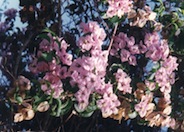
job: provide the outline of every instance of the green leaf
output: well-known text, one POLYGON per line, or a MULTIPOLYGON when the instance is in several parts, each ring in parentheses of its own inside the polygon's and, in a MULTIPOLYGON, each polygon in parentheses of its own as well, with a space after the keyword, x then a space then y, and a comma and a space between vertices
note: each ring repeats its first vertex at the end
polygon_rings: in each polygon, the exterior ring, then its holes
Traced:
POLYGON ((175 23, 173 23, 175 31, 178 30, 178 25, 175 23))
POLYGON ((17 95, 16 100, 20 105, 23 101, 22 97, 18 96, 17 95))
POLYGON ((115 71, 119 69, 120 67, 120 69, 124 69, 125 68, 121 65, 123 64, 119 64, 113 63, 110 68, 110 71, 115 71))
POLYGON ((177 21, 178 28, 179 27, 183 27, 184 25, 184 20, 180 19, 177 21))
POLYGON ((67 107, 70 102, 69 98, 65 103, 60 106, 61 109, 65 108, 66 107, 67 107))
POLYGON ((34 96, 34 101, 35 105, 37 102, 38 104, 46 100, 46 96, 40 96, 42 97, 36 96, 34 96))
POLYGON ((47 61, 49 62, 52 61, 54 54, 53 56, 53 52, 48 52, 50 53, 42 53, 42 57, 47 61))
POLYGON ((125 18, 124 17, 120 18, 117 16, 115 16, 109 19, 111 23, 115 24, 125 20, 125 18))
POLYGON ((57 104, 56 115, 54 116, 59 117, 60 116, 62 103, 60 99, 56 99, 57 104))
POLYGON ((97 107, 96 105, 90 105, 92 106, 89 105, 86 110, 88 112, 94 111, 98 108, 97 107))
POLYGON ((73 102, 69 99, 64 103, 62 105, 62 103, 61 99, 55 99, 56 104, 54 105, 52 105, 52 107, 51 112, 52 110, 51 115, 54 116, 58 117, 65 114, 69 112, 73 105, 73 102))
POLYGON ((49 42, 50 42, 50 37, 46 34, 42 34, 38 35, 38 38, 45 39, 49 42))
POLYGON ((48 28, 47 28, 42 31, 48 33, 49 33, 53 36, 56 36, 56 34, 48 28))
POLYGON ((147 125, 148 121, 146 121, 142 119, 141 118, 138 122, 139 125, 147 125))
POLYGON ((81 113, 85 110, 80 110, 77 104, 74 104, 74 106, 75 110, 79 113, 81 113))
POLYGON ((73 105, 73 102, 69 98, 67 101, 64 105, 62 105, 63 108, 62 109, 60 115, 63 115, 69 112, 73 105), (63 107, 64 106, 64 107, 63 107))
POLYGON ((93 111, 89 112, 85 111, 79 114, 83 117, 89 117, 95 112, 93 111))

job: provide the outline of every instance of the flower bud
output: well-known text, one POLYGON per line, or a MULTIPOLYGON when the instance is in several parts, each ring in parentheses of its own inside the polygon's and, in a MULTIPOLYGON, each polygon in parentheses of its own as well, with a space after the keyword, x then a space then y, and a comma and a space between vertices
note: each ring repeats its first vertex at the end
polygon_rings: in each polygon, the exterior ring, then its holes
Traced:
POLYGON ((46 101, 42 102, 38 105, 37 110, 40 112, 44 112, 48 110, 50 106, 48 102, 49 101, 46 101))
POLYGON ((148 20, 155 20, 157 14, 155 12, 151 12, 148 18, 148 20))
POLYGON ((128 114, 129 118, 132 119, 136 118, 137 114, 137 112, 135 111, 133 112, 128 114))
POLYGON ((168 105, 163 111, 163 114, 167 115, 171 115, 170 114, 172 110, 172 107, 168 105))

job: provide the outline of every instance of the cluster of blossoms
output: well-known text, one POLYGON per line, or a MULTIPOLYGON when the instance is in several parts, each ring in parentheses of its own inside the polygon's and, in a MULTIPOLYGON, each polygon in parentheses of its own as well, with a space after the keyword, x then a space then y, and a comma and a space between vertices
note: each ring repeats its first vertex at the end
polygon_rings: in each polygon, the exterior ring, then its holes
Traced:
MULTIPOLYGON (((151 73, 151 79, 155 79, 155 84, 152 82, 146 81, 147 86, 150 87, 150 90, 154 90, 156 87, 156 83, 160 87, 160 91, 164 94, 164 97, 170 99, 171 85, 174 84, 175 80, 175 75, 174 71, 177 70, 177 66, 178 66, 177 62, 177 58, 170 55, 169 54, 169 48, 166 40, 160 40, 160 38, 158 34, 157 33, 153 33, 151 34, 147 34, 145 37, 145 42, 144 42, 147 48, 147 51, 145 55, 147 58, 151 59, 152 63, 156 63, 154 64, 157 65, 157 61, 160 61, 160 65, 155 67, 156 69, 158 70, 154 73, 151 73)), ((150 70, 146 69, 144 70, 147 72, 151 72, 150 70)), ((154 68, 154 65, 153 67, 150 69, 154 68)))
MULTIPOLYGON (((103 118, 110 117, 119 120, 123 117, 126 119, 131 119, 137 117, 143 119, 147 122, 149 126, 164 126, 174 128, 175 124, 175 120, 170 116, 172 111, 170 94, 172 87, 171 85, 175 83, 175 75, 174 71, 178 68, 177 58, 170 55, 169 47, 166 40, 162 40, 157 32, 147 33, 144 40, 136 44, 134 36, 129 37, 126 33, 120 32, 114 37, 112 37, 112 45, 110 44, 109 50, 103 50, 102 46, 106 36, 104 29, 99 26, 97 22, 92 22, 86 23, 81 23, 80 26, 82 30, 81 36, 77 42, 77 45, 80 49, 80 54, 76 54, 72 55, 70 50, 68 50, 69 45, 61 38, 55 37, 49 34, 40 42, 38 51, 36 56, 33 56, 33 60, 29 66, 29 70, 38 78, 39 85, 36 85, 37 88, 41 89, 34 99, 29 102, 34 104, 33 106, 25 101, 28 92, 31 88, 31 81, 23 76, 19 76, 14 85, 15 85, 7 94, 11 101, 19 105, 16 113, 14 117, 15 122, 32 119, 34 117, 35 111, 45 112, 49 109, 51 105, 54 106, 51 110, 58 114, 56 115, 60 116, 62 112, 59 113, 62 103, 69 100, 64 98, 64 94, 72 93, 70 97, 66 95, 72 103, 72 106, 68 108, 74 108, 79 113, 86 112, 92 103, 93 102, 96 107, 92 109, 100 108, 103 118), (132 78, 124 71, 119 67, 115 72, 110 70, 111 66, 109 62, 109 54, 122 62, 122 64, 127 63, 131 65, 130 69, 134 66, 136 66, 138 61, 142 59, 146 61, 147 65, 146 67, 133 67, 141 71, 140 76, 133 75, 132 78), (36 102, 37 99, 41 92, 47 99, 36 102), (67 87, 78 88, 77 92, 70 91, 67 87), (138 80, 144 81, 137 83, 137 77, 142 76, 138 80), (134 89, 130 83, 138 85, 134 89), (58 103, 53 104, 54 101, 58 103), (49 102, 48 99, 52 98, 49 102), (72 107, 74 102, 74 107, 72 107), (57 107, 57 112, 55 111, 57 107)), ((162 26, 155 21, 156 13, 152 11, 150 7, 146 6, 141 9, 134 10, 133 4, 133 0, 107 0, 109 7, 106 14, 109 19, 115 16, 121 17, 127 15, 126 21, 130 22, 130 26, 144 27, 148 21, 153 21, 158 28, 162 26)), ((7 21, 15 18, 17 11, 14 9, 10 9, 4 12, 4 15, 8 18, 7 21)), ((5 32, 8 28, 6 23, 0 22, 0 32, 5 32)), ((114 31, 113 36, 116 34, 114 31)))
POLYGON ((104 38, 105 40, 106 34, 103 28, 100 28, 100 27, 97 22, 90 22, 86 24, 85 23, 81 23, 80 26, 82 30, 82 31, 84 34, 84 36, 80 37, 78 43, 77 43, 79 47, 80 47, 83 52, 86 51, 96 52, 98 50, 100 51, 102 47, 103 42, 104 38), (89 33, 91 34, 88 34, 89 33))
MULTIPOLYGON (((174 128, 175 122, 176 121, 172 118, 170 116, 172 109, 170 103, 171 105, 170 95, 171 89, 171 85, 174 84, 175 80, 175 75, 174 71, 177 70, 177 66, 178 66, 176 57, 170 56, 169 53, 169 48, 166 40, 160 40, 159 34, 155 33, 151 33, 153 34, 147 34, 145 37, 145 41, 144 41, 146 48, 145 56, 150 59, 153 65, 149 71, 146 67, 144 72, 148 72, 147 78, 145 81, 145 86, 143 86, 142 91, 147 91, 146 88, 150 91, 149 94, 145 92, 142 96, 139 104, 135 105, 135 109, 139 114, 141 117, 145 117, 146 120, 149 121, 149 125, 152 126, 163 126, 170 127, 174 128), (158 97, 155 96, 155 98, 158 98, 156 102, 155 100, 155 104, 151 103, 154 97, 152 96, 151 95, 149 100, 147 96, 151 94, 154 93, 155 89, 157 92, 157 88, 161 95, 158 97), (144 109, 140 109, 142 105, 143 107, 144 105, 144 109), (153 110, 155 109, 159 110, 156 112, 153 110), (155 73, 152 69, 153 69, 157 70, 156 71, 155 73)), ((138 89, 140 93, 140 89, 138 88, 138 89)))
POLYGON ((166 40, 160 40, 160 37, 158 33, 155 32, 151 34, 150 33, 146 34, 144 43, 147 49, 146 51, 146 55, 145 56, 150 59, 154 61, 156 61, 163 60, 167 58, 169 54, 169 49, 168 44, 166 40))
POLYGON ((134 65, 134 67, 137 63, 136 59, 136 55, 141 53, 145 51, 145 48, 141 45, 135 44, 135 40, 134 37, 130 37, 130 39, 127 35, 127 34, 120 32, 116 37, 115 35, 113 46, 112 44, 112 48, 110 52, 111 55, 116 57, 120 58, 122 62, 127 62, 131 65, 134 65))
POLYGON ((131 78, 121 69, 118 69, 116 73, 115 72, 115 76, 117 83, 117 88, 118 90, 123 92, 123 94, 129 93, 130 95, 132 92, 132 87, 130 87, 131 78))
POLYGON ((43 78, 44 79, 40 80, 41 84, 41 88, 46 94, 51 95, 55 98, 58 98, 63 92, 63 84, 61 80, 62 79, 66 79, 64 78, 68 77, 67 67, 71 65, 72 63, 72 55, 66 52, 68 44, 65 41, 58 38, 53 37, 49 34, 50 39, 50 43, 48 40, 44 39, 40 44, 39 50, 37 56, 38 58, 42 58, 43 59, 38 59, 35 57, 33 61, 29 66, 30 71, 35 74, 38 74, 45 73, 43 78), (46 60, 49 58, 51 60, 46 60), (57 38, 57 42, 56 40, 57 38))
MULTIPOLYGON (((149 60, 147 65, 144 69, 145 75, 144 84, 140 85, 139 83, 137 90, 133 93, 138 102, 134 107, 135 111, 138 112, 139 116, 150 122, 149 123, 149 126, 163 126, 170 127, 174 128, 175 123, 174 119, 170 116, 172 108, 170 104, 171 104, 170 95, 171 90, 171 86, 175 81, 175 75, 174 71, 177 70, 177 66, 178 66, 176 57, 170 56, 169 53, 169 48, 166 40, 161 40, 159 34, 155 32, 151 33, 147 33, 143 44, 142 40, 139 44, 135 44, 135 39, 132 37, 127 37, 127 35, 121 32, 116 36, 114 38, 114 42, 111 49, 110 54, 118 58, 123 62, 127 62, 131 65, 137 65, 136 56, 138 59, 140 54, 144 54, 149 60), (161 96, 157 97, 154 93, 154 91, 160 91, 161 96), (157 98, 157 101, 153 100, 157 98)), ((131 88, 129 84, 131 80, 122 70, 118 70, 115 76, 118 83, 117 87, 119 91, 123 91, 123 93, 131 93, 131 88), (123 79, 120 80, 121 76, 123 79)))
POLYGON ((116 114, 118 111, 117 107, 121 104, 120 103, 116 95, 116 94, 113 93, 113 89, 112 84, 108 83, 105 83, 106 68, 107 67, 108 55, 109 54, 107 50, 102 51, 102 45, 106 35, 103 29, 99 27, 99 25, 95 22, 90 22, 87 24, 82 23, 81 26, 83 33, 88 33, 89 35, 84 36, 79 39, 78 44, 81 49, 83 52, 88 51, 90 51, 91 56, 83 56, 74 60, 69 70, 72 80, 69 82, 73 85, 77 85, 79 89, 75 96, 78 102, 78 106, 80 110, 84 110, 88 105, 89 103, 89 99, 91 94, 95 93, 99 94, 102 98, 98 100, 97 101, 97 106, 101 109, 103 117, 107 117, 111 115, 112 114, 116 114))
MULTIPOLYGON (((107 80, 105 79, 108 62, 109 50, 102 50, 102 45, 106 35, 104 30, 95 22, 90 22, 86 24, 82 23, 81 25, 83 36, 79 38, 77 44, 84 54, 80 57, 72 58, 72 55, 67 52, 67 45, 65 41, 58 38, 53 37, 49 34, 50 41, 45 39, 41 42, 37 56, 43 59, 37 59, 35 58, 29 67, 30 71, 38 75, 44 75, 40 81, 41 87, 45 94, 52 95, 55 99, 60 98, 62 93, 64 92, 63 88, 64 84, 63 79, 70 78, 70 85, 73 87, 77 86, 79 89, 74 95, 77 103, 76 108, 81 111, 85 111, 90 104, 93 94, 97 95, 96 102, 97 107, 102 111, 102 117, 111 117, 120 120, 118 117, 131 118, 136 118, 136 111, 139 116, 149 122, 149 126, 163 126, 174 127, 175 120, 170 117, 171 109, 171 103, 170 98, 171 86, 174 82, 174 70, 176 70, 178 65, 175 57, 169 56, 169 48, 166 40, 161 40, 157 33, 148 33, 145 37, 145 41, 135 45, 135 41, 134 37, 129 37, 125 34, 121 32, 116 36, 114 38, 114 42, 110 51, 110 54, 120 59, 122 63, 127 62, 131 65, 135 66, 137 63, 136 57, 143 53, 148 60, 149 58, 148 64, 157 65, 144 69, 145 82, 137 85, 137 89, 133 91, 130 85, 132 79, 121 69, 119 69, 113 74, 116 82, 112 84, 111 80, 107 80), (133 110, 128 104, 126 100, 121 101, 120 97, 114 91, 115 86, 119 94, 134 94, 136 103, 133 110), (162 96, 155 101, 157 97, 154 93, 154 91, 160 91, 162 96), (49 61, 47 59, 51 54, 51 57, 49 61), (155 68, 156 72, 151 70, 155 68)), ((49 106, 44 103, 43 106, 49 106)))
POLYGON ((118 16, 120 19, 125 14, 129 12, 130 12, 133 7, 133 1, 131 0, 108 0, 108 3, 109 5, 108 9, 106 13, 107 17, 111 17, 110 18, 114 16, 118 16))
MULTIPOLYGON (((141 99, 139 103, 135 105, 135 109, 138 113, 140 117, 146 119, 144 120, 148 121, 148 125, 152 127, 155 126, 157 126, 170 127, 174 129, 175 125, 175 120, 170 116, 171 110, 170 102, 169 102, 163 97, 159 98, 157 102, 153 103, 153 101, 154 97, 152 92, 148 93, 145 93, 140 97, 141 99)), ((140 88, 138 88, 134 94, 140 96, 138 92, 141 92, 140 88)), ((142 88, 142 92, 144 92, 146 91, 146 86, 144 86, 144 91, 142 88)))
MULTIPOLYGON (((31 88, 31 81, 27 78, 21 75, 14 81, 13 87, 7 93, 8 98, 9 96, 10 101, 14 103, 18 103, 19 104, 15 113, 14 118, 14 122, 20 122, 24 120, 30 120, 34 118, 35 114, 35 110, 32 105, 32 103, 30 99, 27 99, 27 92, 28 94, 31 88)), ((40 112, 44 112, 48 110, 50 106, 47 101, 44 101, 39 104, 36 110, 40 112)))
POLYGON ((19 103, 22 105, 19 105, 17 112, 15 114, 14 118, 14 122, 19 122, 25 120, 31 120, 34 116, 35 114, 31 105, 32 104, 27 103, 24 101, 26 98, 26 94, 31 88, 31 84, 30 80, 23 76, 19 76, 15 81, 14 83, 14 87, 8 91, 7 95, 11 101, 11 102, 15 103, 19 103))

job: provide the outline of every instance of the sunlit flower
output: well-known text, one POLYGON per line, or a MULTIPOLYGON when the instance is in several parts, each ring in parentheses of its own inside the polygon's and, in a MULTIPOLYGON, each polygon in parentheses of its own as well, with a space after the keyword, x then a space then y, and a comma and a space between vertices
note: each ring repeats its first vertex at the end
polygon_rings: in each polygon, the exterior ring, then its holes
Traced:
POLYGON ((127 93, 131 93, 132 91, 132 87, 130 87, 131 78, 121 69, 119 69, 118 68, 117 73, 114 74, 118 85, 117 84, 117 89, 121 91, 125 94, 127 93))
POLYGON ((117 16, 121 18, 124 14, 130 12, 133 6, 132 1, 133 0, 122 0, 124 1, 120 0, 108 0, 109 6, 109 7, 106 13, 108 17, 110 17, 117 16))
POLYGON ((97 106, 101 109, 102 113, 102 115, 105 119, 106 118, 112 115, 113 114, 117 114, 118 112, 118 111, 117 107, 120 106, 120 103, 116 95, 112 93, 110 94, 106 94, 106 92, 103 96, 103 98, 97 101, 97 106))
POLYGON ((145 114, 148 114, 152 112, 155 106, 152 102, 151 104, 151 101, 153 97, 153 95, 151 94, 145 94, 147 95, 143 96, 142 95, 141 102, 139 102, 139 103, 134 106, 136 107, 134 107, 137 112, 139 113, 140 117, 143 117, 147 115, 145 114))
POLYGON ((43 112, 47 111, 50 107, 49 103, 47 102, 49 101, 43 101, 45 102, 41 102, 38 106, 37 109, 39 112, 43 112))

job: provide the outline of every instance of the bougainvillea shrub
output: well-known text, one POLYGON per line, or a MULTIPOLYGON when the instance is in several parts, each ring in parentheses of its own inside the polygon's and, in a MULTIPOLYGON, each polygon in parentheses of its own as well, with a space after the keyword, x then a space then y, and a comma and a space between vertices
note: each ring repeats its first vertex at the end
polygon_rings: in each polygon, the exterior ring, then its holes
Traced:
MULTIPOLYGON (((67 39, 66 34, 59 35, 48 29, 44 30, 36 36, 38 42, 34 48, 34 52, 28 56, 29 63, 24 67, 31 76, 27 77, 22 74, 18 74, 15 78, 12 84, 11 89, 7 92, 7 96, 13 106, 13 117, 15 123, 27 120, 33 120, 38 113, 46 113, 54 117, 68 116, 68 120, 73 115, 81 117, 91 117, 96 112, 100 112, 103 118, 111 118, 120 122, 123 120, 136 120, 138 124, 147 125, 150 127, 165 127, 177 130, 183 130, 183 120, 179 119, 174 116, 174 105, 173 100, 175 99, 173 93, 176 87, 174 87, 177 77, 176 71, 178 70, 180 59, 173 53, 173 49, 170 44, 171 36, 165 33, 165 23, 160 19, 165 15, 162 10, 165 3, 161 1, 157 1, 155 5, 143 4, 139 1, 134 0, 108 0, 104 1, 94 1, 101 14, 101 19, 82 20, 76 24, 76 28, 78 35, 72 43, 67 39)), ((15 17, 17 10, 10 9, 3 14, 7 17, 6 22, 6 26, 1 23, 0 33, 8 30, 8 26, 15 17)), ((180 33, 179 29, 182 25, 177 28, 174 20, 175 29, 171 29, 177 37, 180 33)), ((70 33, 68 36, 75 35, 70 33)))

